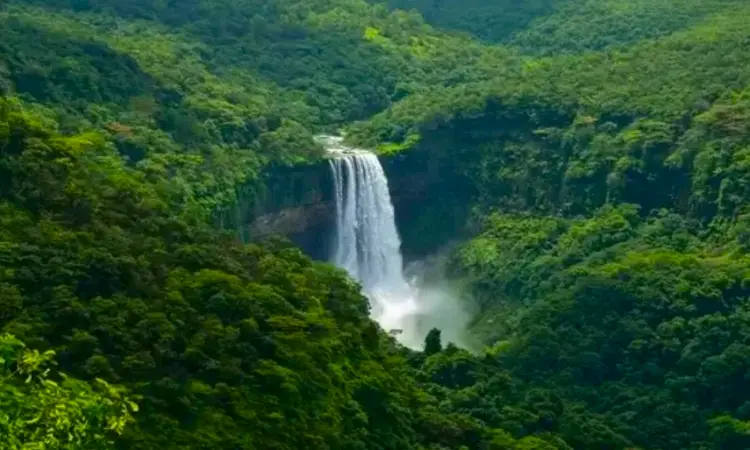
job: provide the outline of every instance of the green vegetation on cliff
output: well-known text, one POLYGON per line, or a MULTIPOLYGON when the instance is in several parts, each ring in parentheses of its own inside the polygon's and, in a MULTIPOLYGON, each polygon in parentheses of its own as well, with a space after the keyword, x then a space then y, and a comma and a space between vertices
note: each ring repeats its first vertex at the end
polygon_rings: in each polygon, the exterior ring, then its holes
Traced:
MULTIPOLYGON (((368 121, 351 127, 351 137, 362 142, 416 154, 432 167, 431 189, 438 205, 426 213, 438 218, 452 201, 455 210, 472 206, 464 219, 480 233, 453 253, 450 268, 474 295, 479 312, 471 326, 472 333, 491 348, 467 387, 477 396, 467 406, 482 422, 520 436, 549 431, 575 449, 746 449, 749 391, 743 387, 746 372, 747 248, 748 177, 747 173, 749 65, 746 49, 750 8, 737 2, 601 2, 577 11, 585 2, 570 2, 532 23, 506 42, 545 57, 519 57, 520 66, 488 79, 410 96, 368 121), (661 27, 636 25, 667 16, 661 27), (497 383, 512 385, 503 392, 497 383), (639 20, 624 20, 627 12, 639 20), (544 398, 542 410, 533 405, 544 398)), ((424 241, 429 239, 429 219, 406 233, 424 241)))
POLYGON ((700 224, 664 210, 643 218, 635 205, 606 206, 587 219, 566 220, 559 217, 497 214, 487 220, 484 232, 456 253, 455 269, 467 277, 484 310, 473 325, 475 332, 494 345, 494 357, 527 392, 540 390, 566 407, 548 424, 573 448, 659 448, 664 449, 745 448, 748 443, 743 430, 750 393, 744 387, 744 375, 747 371, 747 305, 750 262, 743 247, 745 222, 707 232, 700 224), (564 413, 577 410, 596 417, 598 431, 580 434, 564 413))
MULTIPOLYGON (((413 414, 424 401, 408 378, 406 365, 368 316, 368 308, 356 285, 332 268, 304 257, 299 251, 281 244, 245 245, 170 208, 170 185, 159 179, 153 181, 123 163, 115 149, 97 134, 60 136, 51 122, 23 110, 19 103, 0 100, 0 223, 0 290, 2 326, 32 347, 55 350, 61 370, 83 379, 100 379, 121 384, 141 400, 136 424, 126 427, 118 445, 130 448, 265 448, 415 448, 413 414)), ((15 408, 21 394, 45 405, 66 402, 69 389, 85 389, 63 383, 59 392, 44 390, 8 394, 11 405, 4 401, 9 378, 3 378, 0 399, 12 433, 20 421, 35 418, 34 403, 15 408)), ((88 424, 90 403, 100 401, 83 392, 70 419, 88 424)), ((39 434, 20 430, 20 439, 39 434)), ((86 430, 71 424, 78 434, 86 430)))
POLYGON ((741 450, 750 447, 748 282, 750 278, 748 205, 750 130, 750 7, 737 0, 536 1, 192 0, 14 0, 0 5, 0 328, 0 425, 0 438, 7 448, 38 448, 414 450, 684 450, 741 450), (401 225, 407 246, 422 252, 455 237, 473 236, 450 254, 448 267, 477 302, 470 332, 487 347, 474 353, 441 343, 438 329, 427 335, 424 353, 403 350, 368 318, 369 308, 358 287, 342 273, 280 241, 246 244, 215 226, 242 227, 257 208, 266 174, 275 167, 315 162, 323 156, 312 135, 344 128, 351 139, 390 154, 389 172, 418 176, 427 188, 401 225))
POLYGON ((745 3, 740 0, 531 0, 526 1, 512 0, 388 0, 388 7, 421 12, 427 22, 437 27, 464 32, 483 40, 518 47, 528 54, 578 53, 589 50, 599 50, 632 44, 642 40, 661 37, 692 26, 715 14, 731 12, 745 3))

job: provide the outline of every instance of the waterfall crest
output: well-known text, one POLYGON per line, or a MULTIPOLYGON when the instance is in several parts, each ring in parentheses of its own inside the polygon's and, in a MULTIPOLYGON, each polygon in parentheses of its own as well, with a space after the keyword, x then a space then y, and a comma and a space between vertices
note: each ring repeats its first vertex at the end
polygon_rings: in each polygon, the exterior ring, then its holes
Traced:
POLYGON ((419 341, 413 322, 418 311, 415 290, 404 278, 402 256, 400 252, 401 242, 395 223, 393 207, 385 174, 377 156, 370 152, 343 147, 340 138, 323 137, 318 138, 334 156, 329 162, 334 182, 336 216, 335 233, 331 259, 333 263, 342 268, 362 284, 365 293, 370 300, 373 318, 379 322, 383 328, 389 331, 397 330, 399 338, 406 345, 417 346, 419 341))

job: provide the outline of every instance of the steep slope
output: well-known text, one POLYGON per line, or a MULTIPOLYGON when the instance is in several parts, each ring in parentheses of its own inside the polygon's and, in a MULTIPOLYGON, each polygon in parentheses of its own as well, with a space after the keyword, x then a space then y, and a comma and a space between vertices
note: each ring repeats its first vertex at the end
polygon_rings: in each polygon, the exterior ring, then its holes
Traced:
MULTIPOLYGON (((419 357, 401 349, 368 318, 368 307, 357 286, 329 266, 313 262, 286 244, 243 245, 207 223, 216 209, 258 189, 260 171, 268 165, 314 161, 320 153, 310 138, 313 132, 363 114, 359 106, 386 107, 368 98, 361 103, 349 96, 357 87, 382 89, 383 99, 423 90, 426 84, 451 85, 482 78, 459 61, 501 60, 511 53, 501 50, 487 53, 467 39, 439 36, 413 15, 389 14, 357 2, 322 3, 319 11, 293 2, 243 5, 238 11, 228 4, 204 2, 193 5, 124 2, 88 3, 17 2, 3 5, 0 49, 2 98, 0 102, 0 286, 0 326, 36 349, 55 350, 61 370, 84 380, 103 379, 124 385, 141 404, 135 421, 115 443, 101 443, 101 448, 165 449, 437 449, 486 447, 494 434, 480 420, 438 404, 442 394, 415 378, 419 357), (256 11, 272 28, 256 39, 249 30, 212 30, 213 25, 236 15, 242 25, 247 11, 256 11), (326 57, 316 68, 301 67, 286 81, 286 68, 295 62, 274 45, 326 57), (244 50, 260 52, 262 59, 244 58, 244 50), (396 84, 377 76, 401 76, 396 84), (309 92, 308 86, 321 87, 322 96, 309 92)), ((24 419, 13 410, 11 424, 24 419)))
POLYGON ((694 26, 714 15, 731 13, 744 6, 744 2, 733 0, 639 0, 624 2, 618 1, 570 0, 566 2, 559 2, 555 12, 538 18, 507 40, 510 45, 518 46, 528 53, 548 55, 566 53, 579 53, 587 51, 626 46, 644 40, 667 36, 694 26))
POLYGON ((117 444, 120 448, 388 450, 746 449, 750 396, 746 391, 748 242, 747 211, 750 61, 747 51, 750 8, 736 1, 530 2, 469 2, 459 16, 454 2, 390 3, 391 8, 421 7, 430 23, 477 33, 505 44, 490 46, 426 25, 421 16, 358 0, 192 0, 185 2, 106 0, 16 0, 2 5, 0 28, 0 326, 36 349, 55 349, 62 370, 86 381, 98 377, 126 386, 143 407, 117 444), (402 235, 412 254, 428 251, 463 233, 474 236, 450 255, 450 269, 479 303, 471 331, 490 347, 477 355, 440 343, 439 331, 430 332, 423 354, 401 349, 369 320, 366 299, 344 275, 280 242, 246 245, 209 225, 211 218, 235 227, 252 215, 269 169, 318 161, 322 154, 311 135, 343 127, 351 140, 380 149, 397 186, 418 178, 428 196, 402 206, 402 235))
MULTIPOLYGON (((694 12, 684 30, 627 46, 642 37, 623 37, 613 49, 576 55, 531 58, 494 79, 409 97, 367 122, 351 127, 351 139, 380 147, 382 152, 431 173, 433 208, 404 232, 427 247, 429 223, 445 222, 445 211, 459 212, 467 230, 480 232, 452 255, 452 272, 474 295, 480 312, 471 331, 493 347, 481 362, 453 349, 436 355, 436 376, 446 385, 464 384, 448 394, 449 402, 472 411, 472 415, 519 436, 548 431, 576 449, 740 449, 748 447, 746 429, 748 393, 744 387, 747 322, 747 232, 748 60, 747 52, 749 8, 722 2, 722 6, 694 12)), ((549 54, 576 53, 586 48, 568 48, 559 36, 549 54)))
POLYGON ((56 349, 62 369, 85 379, 101 378, 126 385, 141 402, 137 428, 129 428, 120 443, 127 448, 285 448, 412 448, 416 445, 412 412, 419 402, 402 358, 397 355, 393 345, 367 317, 368 307, 357 286, 329 266, 311 262, 297 250, 281 245, 243 246, 230 237, 198 223, 183 220, 168 205, 169 190, 124 165, 112 147, 97 133, 66 137, 57 135, 45 119, 23 111, 20 103, 4 99, 0 103, 0 218, 1 326, 35 348, 56 349))
POLYGON ((388 0, 387 4, 392 9, 415 10, 420 12, 427 22, 438 28, 464 32, 485 41, 517 46, 527 53, 548 55, 564 53, 577 53, 633 44, 643 40, 661 37, 690 27, 714 14, 729 12, 744 5, 741 0, 636 0, 624 2, 615 0, 608 1, 594 0, 536 0, 530 1, 508 0, 388 0))
POLYGON ((536 0, 532 1, 502 0, 493 1, 483 0, 460 1, 456 0, 388 0, 387 4, 391 8, 407 10, 415 9, 421 13, 429 23, 439 28, 466 32, 480 39, 493 42, 501 42, 509 40, 516 33, 526 28, 536 19, 552 15, 558 7, 571 3, 575 3, 575 0, 536 0))
MULTIPOLYGON (((748 7, 712 18, 685 32, 623 50, 576 57, 560 57, 531 60, 493 80, 444 89, 438 88, 428 94, 411 96, 371 120, 351 127, 351 138, 391 153, 414 148, 448 172, 459 175, 473 197, 487 206, 568 213, 588 212, 606 202, 625 201, 642 204, 649 210, 657 207, 698 208, 711 208, 697 203, 720 201, 716 191, 710 199, 696 196, 692 187, 706 176, 701 167, 706 158, 693 158, 702 146, 726 133, 741 139, 742 130, 731 131, 742 121, 750 61, 743 47, 749 36, 745 24, 750 16, 748 7)), ((732 148, 741 149, 741 141, 732 148)))
POLYGON ((488 374, 482 384, 512 376, 518 391, 545 396, 558 407, 547 414, 543 426, 534 417, 540 415, 522 399, 505 393, 504 403, 534 413, 521 421, 525 430, 542 426, 552 430, 574 448, 741 449, 749 444, 743 430, 749 396, 742 380, 746 371, 748 257, 746 242, 747 220, 706 232, 699 223, 665 211, 648 218, 639 217, 636 205, 606 206, 588 219, 567 220, 557 217, 497 214, 487 220, 483 233, 456 253, 455 269, 467 279, 486 311, 473 325, 475 332, 496 343, 493 353, 496 364, 508 371, 508 375, 488 374))
POLYGON ((268 165, 288 165, 317 161, 322 151, 311 137, 315 132, 334 130, 353 119, 363 119, 390 106, 393 101, 433 86, 449 86, 484 79, 513 54, 503 49, 487 50, 467 38, 448 37, 426 26, 419 15, 388 11, 360 0, 305 2, 232 2, 201 0, 189 3, 28 1, 19 0, 4 6, 0 60, 0 88, 54 111, 64 133, 94 128, 106 131, 124 156, 140 169, 178 180, 185 191, 182 198, 193 205, 195 215, 217 215, 228 226, 241 226, 255 209, 255 199, 262 188, 261 170, 268 165), (484 60, 481 70, 467 69, 484 60))
MULTIPOLYGON (((16 363, 20 342, 3 337, 0 341, 1 371, 9 372, 0 391, 4 407, 0 428, 13 427, 3 439, 41 439, 49 448, 74 449, 93 444, 98 448, 167 449, 348 449, 478 450, 501 444, 508 448, 569 449, 561 439, 546 432, 513 435, 444 401, 464 383, 443 385, 452 368, 399 347, 368 318, 368 305, 358 286, 333 267, 314 262, 281 241, 248 246, 171 206, 172 185, 164 179, 152 179, 126 164, 102 133, 61 136, 52 119, 12 98, 0 99, 0 325, 46 357, 32 352, 16 363), (61 370, 85 380, 103 379, 123 385, 140 405, 133 424, 129 418, 134 406, 123 401, 119 388, 107 388, 98 395, 87 384, 40 370, 54 351, 61 370), (15 378, 28 364, 33 377, 25 383, 15 378), (54 415, 28 417, 57 404, 54 415), (84 436, 83 432, 101 433, 105 427, 111 436, 84 436)), ((432 335, 428 349, 435 354, 441 345, 432 335)), ((473 357, 461 352, 459 356, 470 362, 473 357)))

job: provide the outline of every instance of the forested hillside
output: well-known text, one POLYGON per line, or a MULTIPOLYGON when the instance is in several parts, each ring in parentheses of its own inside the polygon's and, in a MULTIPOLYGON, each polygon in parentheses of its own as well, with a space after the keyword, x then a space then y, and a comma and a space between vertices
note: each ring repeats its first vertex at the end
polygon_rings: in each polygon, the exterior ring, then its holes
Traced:
POLYGON ((535 0, 410 1, 406 0, 13 0, 0 4, 0 378, 0 445, 4 448, 85 449, 573 450, 738 450, 750 448, 750 315, 750 223, 748 219, 750 118, 750 7, 740 0, 535 0), (447 275, 471 296, 475 313, 468 332, 482 345, 469 351, 442 344, 438 329, 428 334, 422 353, 405 349, 370 320, 367 300, 344 272, 311 260, 284 240, 243 243, 236 234, 255 213, 267 175, 279 167, 320 163, 324 154, 312 136, 344 130, 350 142, 377 149, 395 174, 425 166, 427 192, 400 230, 406 245, 423 252, 459 240, 447 257, 447 275))
POLYGON ((527 1, 509 0, 500 1, 478 0, 387 0, 391 9, 415 10, 420 12, 427 22, 441 28, 469 34, 484 41, 501 43, 520 48, 526 53, 537 54, 578 53, 588 50, 598 50, 631 44, 641 40, 660 37, 694 26, 712 15, 723 12, 730 12, 744 4, 741 0, 632 0, 628 1, 608 0, 531 0, 527 1))
MULTIPOLYGON (((502 425, 519 433, 554 429, 572 448, 747 448, 748 391, 742 387, 746 376, 747 244, 747 170, 749 61, 747 53, 749 8, 736 2, 603 2, 577 11, 585 2, 570 1, 504 41, 525 51, 549 56, 523 60, 520 69, 485 80, 408 97, 389 110, 351 129, 353 136, 388 153, 406 151, 418 153, 440 167, 443 192, 465 191, 464 198, 452 198, 460 207, 469 197, 474 210, 467 218, 482 231, 452 255, 452 274, 466 281, 480 309, 471 330, 493 348, 495 359, 528 396, 533 392, 550 403, 544 413, 532 409, 529 397, 505 398, 496 420, 504 421, 509 408, 521 408, 528 416, 502 425), (659 20, 661 28, 638 24, 659 20), (639 20, 624 20, 630 11, 639 20)), ((427 227, 412 231, 412 236, 426 236, 427 227)), ((442 191, 437 180, 432 190, 442 191)))

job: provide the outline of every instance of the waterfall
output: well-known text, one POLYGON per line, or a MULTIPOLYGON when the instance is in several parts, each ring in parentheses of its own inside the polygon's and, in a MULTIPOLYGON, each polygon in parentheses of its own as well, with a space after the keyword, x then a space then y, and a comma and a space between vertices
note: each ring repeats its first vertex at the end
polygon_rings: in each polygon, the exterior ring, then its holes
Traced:
POLYGON ((400 252, 401 241, 394 221, 394 209, 390 197, 387 179, 377 156, 372 153, 343 146, 340 138, 320 137, 319 139, 333 155, 330 162, 334 183, 336 217, 334 243, 331 252, 331 261, 346 271, 362 284, 365 293, 370 300, 373 318, 386 330, 395 332, 404 344, 414 346, 419 342, 414 323, 418 310, 415 290, 404 278, 402 256, 400 252))

